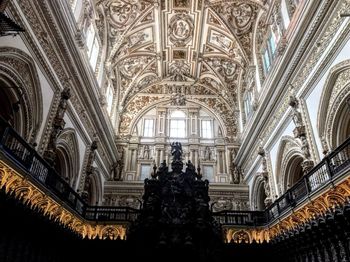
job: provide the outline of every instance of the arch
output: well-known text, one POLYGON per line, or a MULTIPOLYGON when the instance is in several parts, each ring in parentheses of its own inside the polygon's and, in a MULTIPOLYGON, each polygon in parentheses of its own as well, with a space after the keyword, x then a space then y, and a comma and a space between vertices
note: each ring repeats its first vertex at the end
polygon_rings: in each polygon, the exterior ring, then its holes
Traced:
POLYGON ((56 171, 70 184, 70 186, 74 188, 75 184, 76 184, 79 172, 79 147, 77 137, 74 129, 68 128, 64 129, 57 139, 57 156, 55 166, 56 171))
POLYGON ((279 194, 281 195, 299 179, 301 175, 300 171, 301 170, 301 164, 304 160, 303 153, 301 149, 301 145, 291 136, 284 136, 281 140, 277 153, 276 176, 277 183, 279 187, 279 194))
POLYGON ((266 198, 264 186, 264 180, 262 176, 258 173, 257 173, 253 182, 251 197, 251 208, 252 206, 254 210, 264 210, 265 208, 265 204, 264 202, 266 198))
POLYGON ((324 139, 326 144, 329 148, 334 149, 343 142, 346 138, 350 136, 350 107, 348 103, 350 96, 350 80, 348 76, 350 72, 350 60, 346 60, 336 65, 331 69, 326 81, 325 86, 322 92, 317 119, 317 126, 320 137, 324 139))
POLYGON ((42 122, 43 114, 43 107, 42 96, 39 78, 37 72, 33 59, 24 52, 16 48, 8 47, 0 47, 0 81, 1 85, 4 85, 3 92, 7 94, 10 98, 10 103, 18 103, 19 107, 18 117, 16 113, 15 128, 25 140, 31 143, 35 141, 42 122))
MULTIPOLYGON (((165 106, 169 105, 170 99, 160 99, 162 100, 157 100, 141 109, 143 110, 139 112, 132 118, 131 124, 130 122, 129 126, 130 126, 129 130, 128 135, 132 135, 132 134, 135 129, 137 125, 137 124, 147 112, 159 105, 164 104, 165 106)), ((223 136, 226 136, 227 132, 227 130, 226 126, 223 121, 223 119, 210 108, 206 105, 205 104, 198 101, 188 100, 188 103, 192 103, 196 105, 200 105, 204 110, 208 112, 215 117, 219 124, 219 128, 223 131, 223 136)))

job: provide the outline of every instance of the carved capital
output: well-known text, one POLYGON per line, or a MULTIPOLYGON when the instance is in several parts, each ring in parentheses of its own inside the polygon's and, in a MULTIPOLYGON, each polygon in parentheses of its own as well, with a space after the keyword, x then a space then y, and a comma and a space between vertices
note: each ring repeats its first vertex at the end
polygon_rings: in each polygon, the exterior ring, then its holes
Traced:
POLYGON ((306 174, 314 167, 314 162, 311 160, 304 160, 301 165, 303 170, 303 173, 306 174))

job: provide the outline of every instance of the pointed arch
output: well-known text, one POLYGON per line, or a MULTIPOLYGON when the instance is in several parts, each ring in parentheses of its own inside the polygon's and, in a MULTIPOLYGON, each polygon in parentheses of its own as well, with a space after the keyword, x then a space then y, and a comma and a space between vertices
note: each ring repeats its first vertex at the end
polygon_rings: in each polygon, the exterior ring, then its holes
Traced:
POLYGON ((79 147, 76 133, 74 129, 68 128, 64 129, 57 139, 57 156, 56 163, 55 167, 57 172, 69 183, 71 187, 74 187, 77 182, 80 167, 79 166, 79 147))
POLYGON ((322 92, 317 119, 317 125, 320 137, 324 138, 329 148, 334 149, 344 141, 350 134, 350 106, 347 101, 350 99, 350 80, 348 76, 350 73, 350 60, 346 60, 336 65, 331 69, 322 92))
POLYGON ((93 205, 97 205, 102 203, 102 199, 103 191, 102 193, 103 188, 102 183, 101 174, 97 168, 96 169, 95 167, 93 172, 89 177, 89 186, 88 190, 89 196, 89 202, 91 202, 87 204, 93 205))
POLYGON ((35 141, 43 119, 43 106, 41 88, 39 79, 34 61, 30 56, 21 50, 11 47, 0 47, 0 77, 1 91, 9 96, 10 100, 9 102, 18 106, 19 106, 18 111, 13 117, 18 119, 13 120, 14 127, 20 134, 26 140, 31 143, 35 141))
POLYGON ((304 159, 300 144, 291 136, 283 136, 279 145, 277 153, 276 166, 276 179, 279 186, 279 193, 282 194, 298 180, 302 175, 301 163, 302 163, 304 159))
POLYGON ((264 180, 262 176, 258 173, 256 173, 256 174, 253 181, 252 190, 250 200, 251 198, 251 207, 255 210, 264 210, 265 208, 265 206, 264 201, 266 197, 264 187, 264 180))

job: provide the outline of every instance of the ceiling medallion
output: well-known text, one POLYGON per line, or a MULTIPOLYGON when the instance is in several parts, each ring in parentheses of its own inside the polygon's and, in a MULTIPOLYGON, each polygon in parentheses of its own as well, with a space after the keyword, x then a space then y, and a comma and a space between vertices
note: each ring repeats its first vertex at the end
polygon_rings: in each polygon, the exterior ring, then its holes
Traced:
POLYGON ((169 26, 168 33, 170 41, 176 46, 185 46, 192 39, 193 35, 193 22, 190 16, 182 13, 183 14, 178 14, 172 17, 170 21, 169 26))

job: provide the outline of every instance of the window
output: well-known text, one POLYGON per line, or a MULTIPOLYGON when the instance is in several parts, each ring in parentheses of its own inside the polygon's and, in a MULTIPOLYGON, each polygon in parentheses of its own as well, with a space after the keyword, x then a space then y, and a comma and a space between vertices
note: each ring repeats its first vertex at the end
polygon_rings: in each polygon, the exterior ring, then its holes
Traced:
POLYGON ((111 114, 112 109, 113 95, 113 91, 110 85, 108 85, 106 95, 107 104, 107 108, 108 114, 111 114))
POLYGON ((143 135, 146 137, 151 137, 153 136, 154 120, 152 119, 145 119, 144 122, 144 130, 143 135))
POLYGON ((90 56, 90 63, 93 69, 95 69, 97 64, 97 62, 99 51, 99 44, 97 39, 95 36, 93 46, 92 45, 92 50, 90 56))
POLYGON ((201 124, 202 124, 201 128, 202 132, 202 137, 205 138, 211 138, 213 137, 212 130, 212 121, 210 120, 202 120, 201 124))
POLYGON ((265 49, 265 51, 263 55, 263 59, 265 72, 266 74, 269 70, 270 68, 270 60, 268 52, 268 49, 265 49))
POLYGON ((175 111, 171 113, 170 128, 170 137, 182 138, 186 137, 186 116, 184 112, 180 111, 175 111))
POLYGON ((214 182, 214 170, 213 166, 205 165, 203 165, 203 179, 207 179, 210 182, 214 182))
POLYGON ((286 0, 282 0, 281 5, 281 11, 284 24, 284 28, 287 29, 289 25, 290 21, 290 20, 287 7, 286 0))
POLYGON ((149 178, 151 171, 151 166, 147 164, 141 164, 140 173, 140 180, 142 180, 142 181, 147 178, 149 178))
POLYGON ((251 115, 252 109, 252 96, 251 92, 247 91, 244 95, 244 105, 245 113, 247 118, 251 115))
POLYGON ((185 120, 180 120, 172 119, 170 123, 170 137, 184 138, 186 135, 185 124, 185 120))
POLYGON ((96 67, 99 50, 99 45, 94 28, 92 23, 91 23, 87 30, 86 35, 86 44, 89 61, 93 69, 95 70, 96 67))
POLYGON ((276 49, 276 45, 275 40, 273 32, 270 36, 268 41, 270 50, 272 55, 272 57, 275 53, 276 49))

